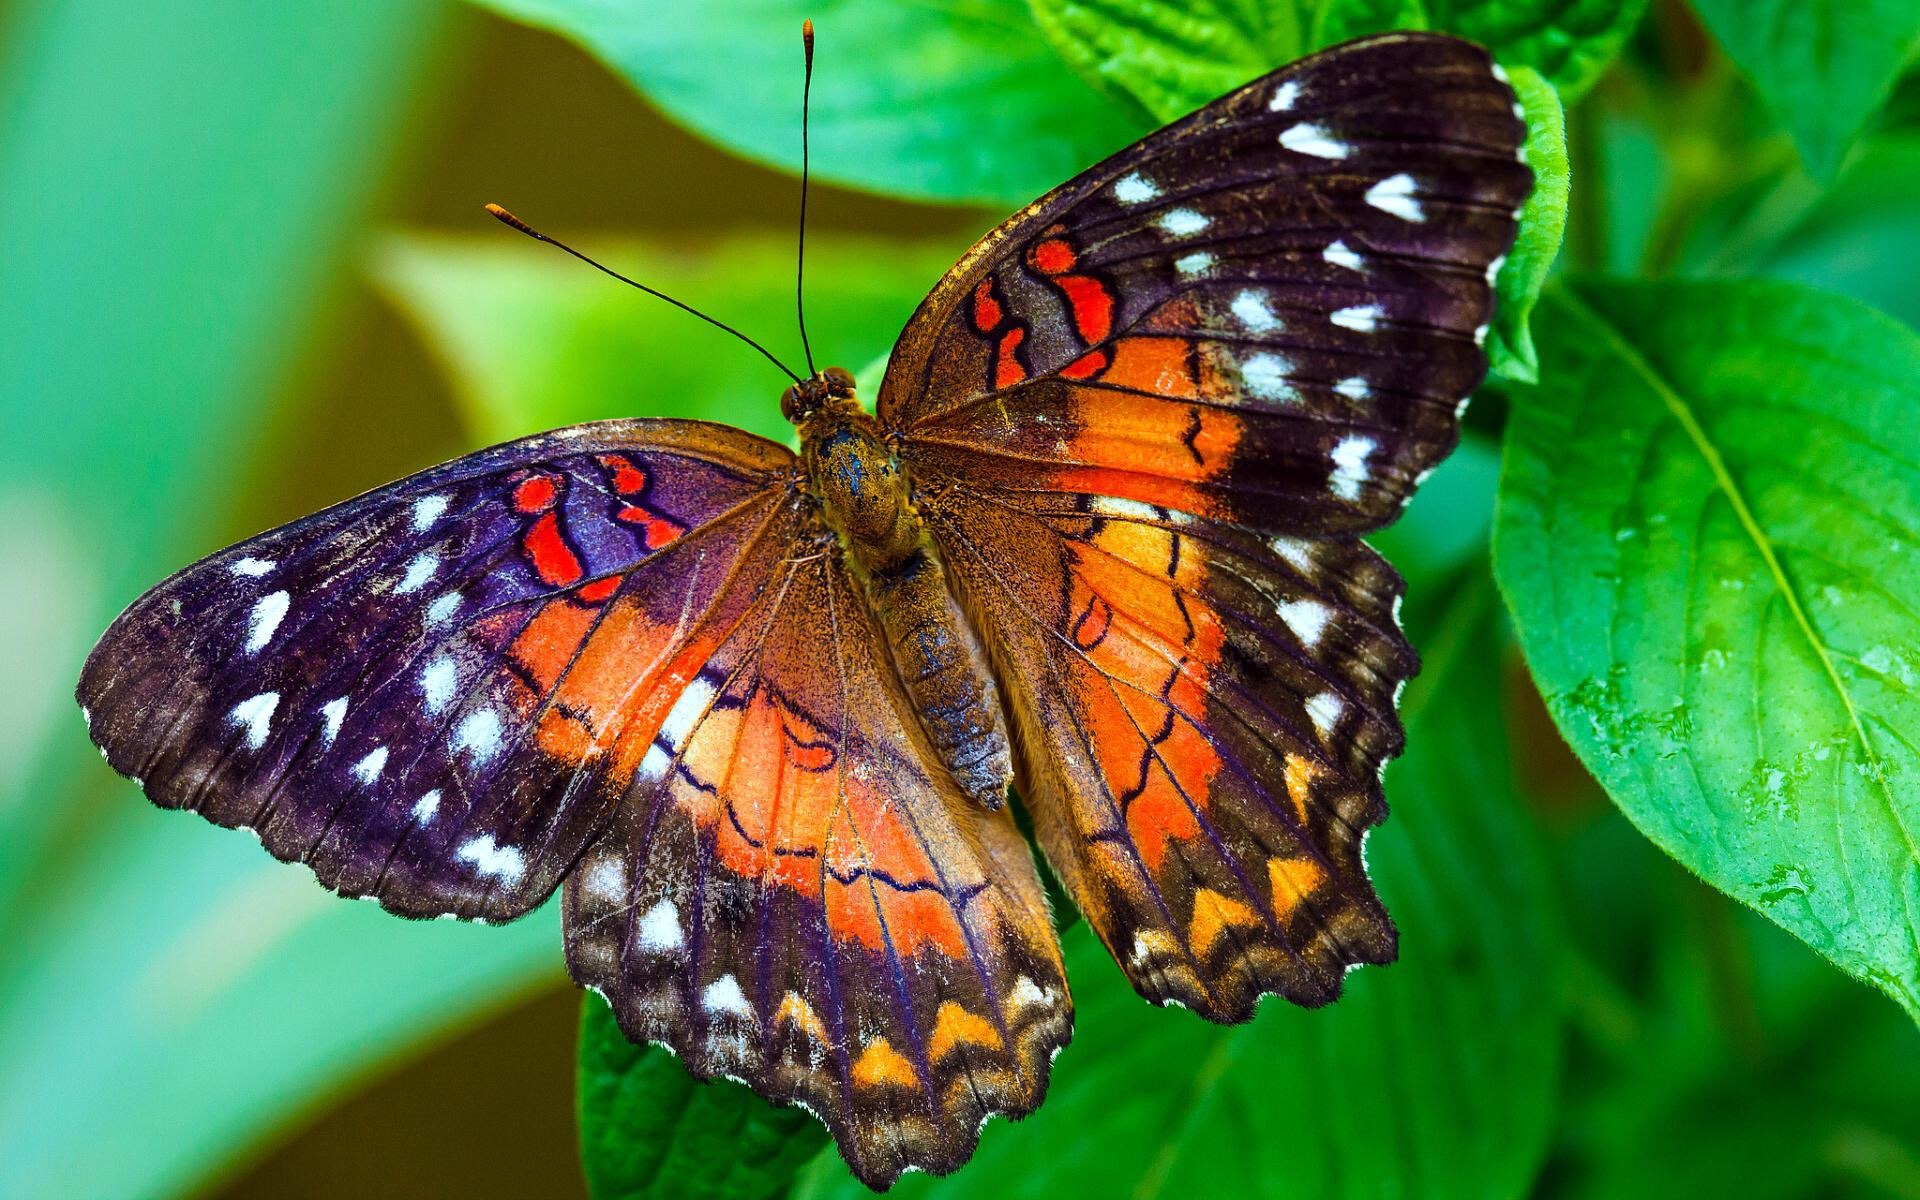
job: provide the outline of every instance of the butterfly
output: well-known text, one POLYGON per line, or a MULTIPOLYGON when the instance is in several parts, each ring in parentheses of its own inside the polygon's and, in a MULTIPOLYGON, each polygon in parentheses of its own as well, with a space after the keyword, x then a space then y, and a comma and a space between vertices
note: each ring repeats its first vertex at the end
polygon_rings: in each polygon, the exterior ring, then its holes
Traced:
POLYGON ((968 1160, 986 1117, 1032 1112, 1072 1028, 1072 1002, 1045 890, 1006 794, 1011 782, 1050 867, 1141 996, 1220 1022, 1245 1022, 1266 994, 1313 1007, 1336 999, 1348 968, 1393 960, 1397 935, 1366 874, 1362 840, 1386 813, 1378 774, 1404 744, 1395 701, 1418 661, 1396 620, 1403 582, 1361 537, 1389 522, 1457 439, 1459 410, 1483 377, 1494 282, 1532 183, 1515 96, 1485 50, 1445 35, 1388 35, 1335 47, 1249 83, 1052 190, 979 240, 923 301, 897 343, 870 415, 838 367, 800 378, 780 398, 800 451, 715 423, 637 418, 582 425, 481 450, 228 548, 161 582, 111 624, 77 687, 95 743, 158 804, 256 833, 269 852, 400 915, 508 922, 561 891, 569 972, 606 998, 630 1038, 669 1045, 697 1077, 729 1076, 821 1117, 859 1178, 883 1189, 909 1168, 946 1173, 968 1160))

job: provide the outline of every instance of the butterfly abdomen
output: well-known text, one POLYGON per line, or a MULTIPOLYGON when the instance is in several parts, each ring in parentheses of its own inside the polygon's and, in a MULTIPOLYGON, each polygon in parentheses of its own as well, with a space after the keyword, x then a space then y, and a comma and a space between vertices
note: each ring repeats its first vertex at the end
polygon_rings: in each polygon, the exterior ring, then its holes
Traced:
POLYGON ((891 660, 935 754, 969 798, 990 808, 1001 807, 1011 773, 1011 759, 998 698, 977 640, 952 593, 923 520, 913 504, 905 474, 873 421, 848 396, 827 404, 801 426, 808 481, 826 523, 839 535, 844 552, 866 584, 867 598, 888 642, 891 660))
POLYGON ((1011 773, 1011 759, 998 698, 977 640, 949 590, 941 565, 924 546, 891 569, 871 575, 867 592, 888 642, 895 668, 910 696, 936 754, 970 798, 991 809, 1002 806, 1011 773))

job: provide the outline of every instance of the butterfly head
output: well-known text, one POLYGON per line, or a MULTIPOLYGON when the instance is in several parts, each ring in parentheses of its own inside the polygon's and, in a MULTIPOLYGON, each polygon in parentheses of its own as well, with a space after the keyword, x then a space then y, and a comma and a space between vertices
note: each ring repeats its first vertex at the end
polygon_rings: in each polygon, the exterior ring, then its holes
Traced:
POLYGON ((786 389, 781 396, 781 409, 784 417, 797 427, 803 425, 818 412, 833 407, 857 407, 855 396, 855 382, 850 372, 838 367, 829 367, 786 389))

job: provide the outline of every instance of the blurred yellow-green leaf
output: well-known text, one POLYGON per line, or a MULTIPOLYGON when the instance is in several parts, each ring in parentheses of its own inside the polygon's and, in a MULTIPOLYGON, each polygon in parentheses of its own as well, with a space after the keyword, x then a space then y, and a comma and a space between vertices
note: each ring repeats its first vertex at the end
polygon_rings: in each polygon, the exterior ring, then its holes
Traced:
MULTIPOLYGON (((783 442, 793 435, 777 404, 788 380, 759 354, 720 330, 584 267, 572 259, 503 231, 487 239, 389 238, 373 258, 373 273, 437 351, 456 383, 474 438, 489 443, 582 421, 619 416, 683 417, 724 421, 783 442)), ((964 247, 818 236, 808 240, 808 328, 819 366, 840 365, 856 371, 887 351, 917 304, 964 247)), ((615 268, 733 324, 804 373, 794 307, 792 238, 760 236, 673 247, 610 240, 592 251, 615 268)))
POLYGON ((813 168, 818 178, 848 186, 917 198, 1019 206, 1131 140, 1133 125, 1120 110, 1086 87, 1038 34, 1023 0, 832 0, 742 0, 728 3, 610 4, 600 0, 474 0, 505 15, 560 31, 589 47, 673 116, 714 141, 755 160, 797 170, 800 162, 801 22, 812 18, 817 28, 818 54, 813 92, 813 168))

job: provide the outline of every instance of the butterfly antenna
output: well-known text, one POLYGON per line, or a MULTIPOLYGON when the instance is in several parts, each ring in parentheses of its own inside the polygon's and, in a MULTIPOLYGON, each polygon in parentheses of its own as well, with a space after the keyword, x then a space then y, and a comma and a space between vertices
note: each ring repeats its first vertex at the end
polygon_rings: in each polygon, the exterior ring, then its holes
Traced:
POLYGON ((553 246, 615 279, 672 305, 708 323, 738 339, 757 351, 796 384, 802 381, 790 368, 759 343, 738 330, 672 296, 627 277, 568 245, 535 229, 500 205, 488 203, 485 210, 504 224, 536 240, 553 246))
POLYGON ((803 39, 805 70, 803 88, 802 136, 803 163, 798 242, 798 259, 796 275, 796 305, 799 328, 809 376, 816 374, 804 318, 804 273, 807 205, 810 173, 809 132, 810 93, 814 54, 814 29, 810 19, 803 22, 803 39))

